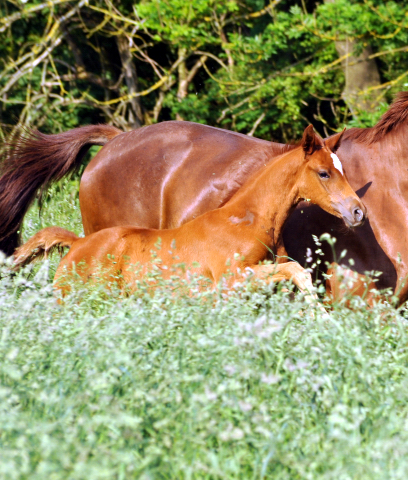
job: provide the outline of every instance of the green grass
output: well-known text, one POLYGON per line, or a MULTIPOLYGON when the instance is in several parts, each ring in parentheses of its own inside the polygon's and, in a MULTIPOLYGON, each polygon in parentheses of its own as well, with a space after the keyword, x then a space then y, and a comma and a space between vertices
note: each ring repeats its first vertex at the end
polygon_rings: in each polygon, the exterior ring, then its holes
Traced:
MULTIPOLYGON (((206 292, 191 296, 173 295, 163 282, 152 297, 142 291, 126 299, 101 287, 73 292, 61 306, 54 299, 50 277, 57 263, 55 259, 32 271, 10 276, 3 265, 0 282, 0 478, 9 480, 114 479, 304 479, 363 480, 406 479, 408 474, 408 377, 407 312, 383 304, 369 311, 356 299, 353 311, 339 306, 327 317, 305 303, 302 295, 279 291, 273 295, 266 285, 253 292, 248 285, 226 297, 206 292)), ((74 183, 67 182, 53 189, 53 199, 44 207, 41 227, 52 223, 81 231, 74 183)), ((33 234, 40 226, 35 206, 28 216, 26 230, 33 234)))

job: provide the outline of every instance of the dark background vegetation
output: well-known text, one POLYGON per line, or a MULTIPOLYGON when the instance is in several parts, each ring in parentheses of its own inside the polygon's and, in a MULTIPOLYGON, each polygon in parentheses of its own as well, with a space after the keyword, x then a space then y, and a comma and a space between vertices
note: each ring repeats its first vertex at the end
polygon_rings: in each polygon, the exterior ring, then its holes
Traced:
POLYGON ((408 8, 403 1, 359 0, 310 1, 276 0, 217 1, 213 0, 151 0, 111 2, 107 0, 74 1, 54 0, 50 2, 2 0, 0 4, 0 114, 1 134, 5 137, 15 132, 17 124, 29 124, 51 133, 90 123, 107 122, 126 129, 171 119, 182 119, 204 123, 279 141, 287 141, 298 138, 307 123, 313 123, 319 132, 326 136, 344 126, 368 126, 376 122, 397 91, 404 90, 408 80, 408 8))

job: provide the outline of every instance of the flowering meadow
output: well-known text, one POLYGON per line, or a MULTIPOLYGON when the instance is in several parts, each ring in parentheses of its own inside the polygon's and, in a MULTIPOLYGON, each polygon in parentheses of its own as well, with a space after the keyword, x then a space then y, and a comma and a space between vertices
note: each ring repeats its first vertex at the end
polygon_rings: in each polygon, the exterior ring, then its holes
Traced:
MULTIPOLYGON (((260 479, 406 480, 408 472, 408 382, 407 309, 384 304, 368 309, 360 299, 352 300, 352 309, 337 304, 328 314, 286 286, 273 292, 270 286, 259 284, 255 290, 249 282, 227 295, 206 291, 185 295, 182 282, 160 282, 153 295, 142 285, 138 293, 125 297, 100 285, 76 289, 59 304, 53 294, 52 279, 58 257, 11 275, 6 259, 0 259, 0 480, 197 479, 260 479)), ((67 180, 55 186, 39 218, 37 205, 33 207, 26 219, 24 238, 50 223, 81 232, 76 180, 67 180)))

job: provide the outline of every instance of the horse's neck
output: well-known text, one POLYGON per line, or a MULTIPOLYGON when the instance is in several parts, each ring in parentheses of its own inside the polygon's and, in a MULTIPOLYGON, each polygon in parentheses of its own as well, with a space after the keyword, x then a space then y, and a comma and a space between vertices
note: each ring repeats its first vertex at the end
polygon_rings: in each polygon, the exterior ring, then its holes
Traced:
POLYGON ((259 230, 267 233, 275 244, 278 242, 285 222, 297 202, 298 189, 297 188, 298 172, 303 163, 304 157, 303 149, 299 148, 284 154, 270 163, 262 170, 256 173, 232 198, 221 210, 226 214, 232 224, 242 223, 251 227, 255 230, 259 230))
MULTIPOLYGON (((384 168, 384 162, 391 161, 390 166, 395 164, 401 158, 405 164, 406 139, 408 135, 408 120, 387 132, 379 131, 377 126, 365 128, 353 128, 345 132, 339 151, 345 151, 349 152, 360 148, 364 150, 375 150, 375 157, 381 157, 381 168, 384 168)), ((350 154, 344 156, 346 161, 350 154)), ((366 162, 366 157, 363 161, 366 162)), ((371 160, 376 160, 376 158, 371 160)))

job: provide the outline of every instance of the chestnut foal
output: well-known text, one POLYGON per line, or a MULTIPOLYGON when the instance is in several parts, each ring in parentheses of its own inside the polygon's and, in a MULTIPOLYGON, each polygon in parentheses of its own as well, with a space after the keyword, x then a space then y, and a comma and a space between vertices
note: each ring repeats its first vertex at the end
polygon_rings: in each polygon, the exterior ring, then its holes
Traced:
POLYGON ((254 174, 242 188, 221 208, 208 212, 175 229, 161 230, 123 226, 104 229, 83 238, 58 227, 48 227, 37 233, 25 244, 15 251, 15 267, 24 265, 56 248, 71 247, 69 252, 61 261, 55 275, 55 286, 65 292, 69 287, 63 277, 75 271, 85 282, 102 271, 107 282, 120 272, 123 283, 131 290, 136 289, 136 283, 151 266, 151 253, 160 237, 161 248, 154 263, 160 268, 165 279, 173 274, 171 267, 175 262, 175 254, 178 263, 182 262, 193 272, 207 277, 216 285, 225 274, 230 272, 228 285, 242 278, 245 267, 250 267, 254 275, 269 281, 292 280, 299 288, 308 290, 311 286, 310 275, 296 262, 287 262, 286 253, 282 239, 282 230, 289 215, 301 200, 311 201, 330 213, 343 219, 349 227, 360 226, 364 221, 366 209, 347 181, 340 161, 334 153, 340 144, 343 132, 323 141, 309 125, 305 130, 299 146, 281 155, 254 174), (260 261, 266 259, 270 250, 279 256, 279 265, 258 265, 260 261), (137 274, 133 265, 141 265, 137 274))

